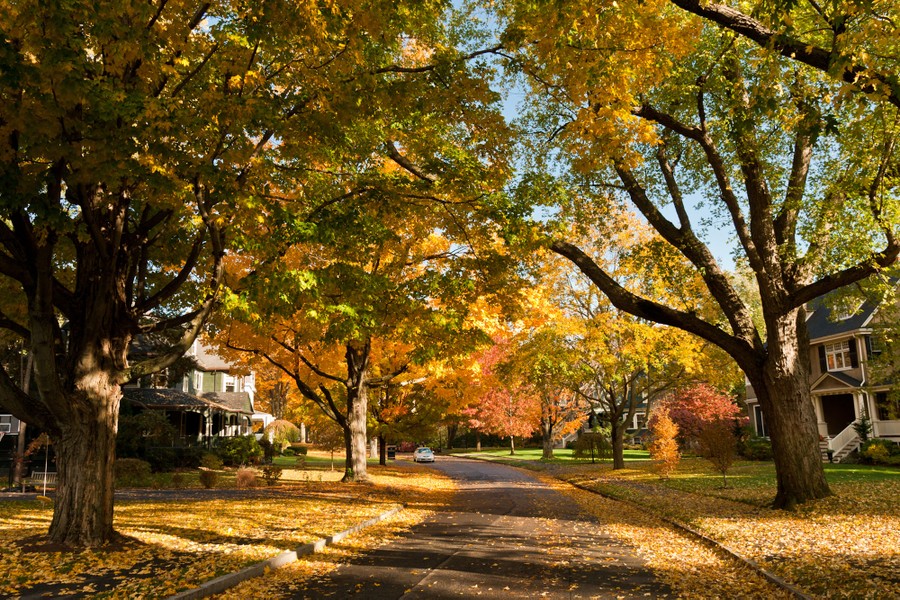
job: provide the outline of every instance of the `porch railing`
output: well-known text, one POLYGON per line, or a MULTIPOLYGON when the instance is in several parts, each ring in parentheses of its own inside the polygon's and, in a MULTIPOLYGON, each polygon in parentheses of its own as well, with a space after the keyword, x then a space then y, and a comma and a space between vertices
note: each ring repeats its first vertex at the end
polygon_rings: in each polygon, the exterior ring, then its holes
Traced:
POLYGON ((890 421, 873 421, 873 435, 876 437, 900 437, 900 420, 894 420, 890 421))
POLYGON ((843 449, 848 444, 858 437, 854 427, 857 421, 853 421, 840 433, 828 440, 828 449, 836 453, 843 449))

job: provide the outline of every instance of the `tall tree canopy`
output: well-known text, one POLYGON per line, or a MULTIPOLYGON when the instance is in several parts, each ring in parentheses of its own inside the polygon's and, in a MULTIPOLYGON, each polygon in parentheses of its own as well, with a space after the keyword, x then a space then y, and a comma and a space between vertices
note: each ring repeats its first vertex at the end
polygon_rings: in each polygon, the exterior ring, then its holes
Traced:
MULTIPOLYGON (((34 356, 37 401, 26 396, 13 379, 0 372, 0 402, 19 417, 48 431, 57 445, 59 488, 50 535, 55 542, 92 546, 112 538, 114 444, 121 383, 167 366, 187 347, 208 315, 223 277, 223 258, 233 242, 252 247, 250 224, 266 218, 289 220, 292 210, 261 212, 260 207, 288 206, 311 197, 328 206, 321 189, 333 190, 334 177, 321 176, 335 165, 331 153, 355 154, 354 169, 365 172, 374 146, 403 165, 403 152, 431 143, 411 135, 393 137, 381 108, 393 106, 403 81, 413 78, 430 94, 412 94, 403 108, 405 119, 414 120, 432 101, 457 102, 456 87, 440 83, 453 80, 460 38, 443 37, 445 2, 429 1, 411 7, 355 2, 297 3, 277 0, 250 5, 221 1, 166 0, 159 2, 120 0, 102 6, 82 0, 41 2, 26 0, 0 6, 0 276, 15 292, 2 300, 28 309, 24 316, 3 306, 0 325, 22 340, 34 356), (159 350, 152 361, 130 364, 127 350, 135 336, 173 329, 175 342, 159 350)), ((465 107, 490 123, 495 117, 476 94, 465 107)), ((478 138, 481 130, 473 119, 467 128, 452 120, 445 130, 478 138)), ((432 158, 436 166, 444 159, 464 171, 454 155, 432 158)), ((364 185, 343 190, 349 198, 367 189, 364 185)), ((426 181, 436 169, 419 172, 426 181)))
POLYGON ((840 84, 818 69, 782 57, 780 51, 730 34, 661 0, 593 4, 574 0, 563 2, 514 2, 504 5, 505 39, 512 50, 511 65, 529 77, 536 98, 536 117, 572 171, 574 203, 631 203, 668 245, 691 263, 720 309, 714 315, 698 313, 687 306, 667 304, 628 288, 584 250, 557 231, 549 247, 572 261, 620 308, 637 316, 684 329, 724 349, 737 361, 755 390, 771 430, 778 482, 775 506, 788 507, 829 494, 818 449, 818 432, 809 393, 805 302, 876 273, 895 262, 900 251, 896 139, 898 131, 897 109, 888 95, 844 95, 840 84), (752 313, 703 241, 703 223, 731 230, 757 282, 766 338, 753 322, 752 313), (691 207, 698 202, 703 219, 691 207))

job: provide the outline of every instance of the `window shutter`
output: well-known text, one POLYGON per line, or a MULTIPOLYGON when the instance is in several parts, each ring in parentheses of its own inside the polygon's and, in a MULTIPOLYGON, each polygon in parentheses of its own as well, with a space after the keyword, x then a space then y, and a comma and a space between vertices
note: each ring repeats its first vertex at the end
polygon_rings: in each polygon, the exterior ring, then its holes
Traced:
POLYGON ((826 373, 828 369, 827 370, 827 365, 826 354, 824 345, 819 345, 818 348, 819 352, 819 356, 820 368, 821 373, 826 373))
POLYGON ((851 367, 856 369, 859 365, 857 338, 851 338, 849 341, 849 352, 851 360, 851 367))
POLYGON ((873 356, 873 349, 871 335, 864 336, 865 345, 865 349, 866 359, 871 359, 873 356))

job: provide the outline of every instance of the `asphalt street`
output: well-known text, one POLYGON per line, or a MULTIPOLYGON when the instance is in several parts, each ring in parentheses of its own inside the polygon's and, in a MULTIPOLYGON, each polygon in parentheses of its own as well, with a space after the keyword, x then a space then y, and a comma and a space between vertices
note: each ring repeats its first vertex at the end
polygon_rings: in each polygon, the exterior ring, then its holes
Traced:
POLYGON ((331 572, 327 577, 309 582, 294 598, 303 599, 336 598, 395 599, 496 598, 662 598, 673 595, 670 589, 656 578, 632 549, 607 534, 597 520, 577 507, 570 498, 517 469, 485 462, 440 456, 432 466, 457 480, 459 490, 451 504, 396 541, 367 553, 331 572))

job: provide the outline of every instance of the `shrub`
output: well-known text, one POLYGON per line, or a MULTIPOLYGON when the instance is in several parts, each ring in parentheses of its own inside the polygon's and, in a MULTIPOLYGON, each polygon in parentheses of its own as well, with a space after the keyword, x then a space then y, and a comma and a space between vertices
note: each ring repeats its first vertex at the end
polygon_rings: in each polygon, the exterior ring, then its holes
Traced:
POLYGON ((199 476, 200 482, 205 488, 210 489, 214 488, 218 480, 218 474, 216 471, 201 467, 199 472, 199 476))
POLYGON ((264 456, 264 452, 254 435, 248 435, 221 439, 216 449, 218 454, 226 465, 231 466, 235 466, 258 463, 264 456))
POLYGON ((151 465, 146 461, 134 458, 122 458, 116 460, 115 467, 115 472, 116 484, 125 487, 135 487, 146 486, 150 484, 152 478, 151 473, 151 465))
POLYGON ((284 449, 282 453, 285 456, 295 456, 296 454, 295 450, 293 448, 287 447, 289 448, 284 449))
POLYGON ((206 469, 213 470, 221 470, 223 466, 222 459, 217 455, 213 453, 207 452, 203 454, 203 455, 200 461, 200 466, 206 469))
POLYGON ((773 459, 773 454, 770 440, 763 438, 749 438, 741 442, 738 447, 738 451, 741 456, 749 460, 765 461, 769 461, 773 459))
POLYGON ((699 444, 703 457, 710 461, 715 469, 723 475, 723 487, 727 487, 727 472, 732 465, 736 450, 737 440, 734 433, 733 423, 727 420, 722 419, 705 423, 699 431, 699 444))
POLYGON ((302 456, 306 456, 308 453, 308 447, 303 445, 294 445, 293 447, 292 445, 292 450, 297 454, 302 456))
POLYGON ((238 488, 251 488, 256 486, 256 471, 249 468, 239 468, 236 474, 236 484, 238 488))
POLYGON ((876 464, 886 463, 890 455, 888 449, 879 444, 872 444, 860 454, 865 458, 870 462, 876 464))
POLYGON ((198 468, 201 464, 202 457, 207 453, 204 448, 197 446, 188 446, 184 447, 175 448, 176 454, 175 462, 176 464, 176 468, 186 468, 193 469, 198 468))
POLYGON ((174 470, 176 463, 176 452, 174 448, 170 447, 147 447, 144 452, 144 458, 151 466, 152 471, 157 473, 162 472, 166 472, 174 470))
POLYGON ((282 474, 282 468, 275 465, 265 465, 262 470, 264 479, 267 485, 274 486, 278 481, 282 474))
POLYGON ((300 429, 295 425, 289 421, 282 419, 278 419, 269 424, 264 430, 264 437, 270 440, 275 447, 280 451, 282 451, 291 444, 300 440, 300 429))
POLYGON ((598 459, 610 458, 612 454, 612 446, 609 439, 608 432, 585 432, 581 433, 574 443, 573 450, 573 458, 585 458, 590 457, 592 462, 598 459))
POLYGON ((171 483, 172 487, 176 489, 181 489, 185 488, 187 484, 186 479, 183 473, 177 471, 172 474, 171 483))
POLYGON ((651 429, 653 439, 649 447, 651 457, 656 463, 656 467, 661 477, 667 479, 672 472, 676 469, 681 457, 676 439, 679 431, 678 425, 673 422, 666 411, 660 411, 655 417, 651 429))

